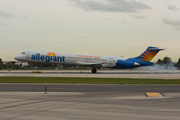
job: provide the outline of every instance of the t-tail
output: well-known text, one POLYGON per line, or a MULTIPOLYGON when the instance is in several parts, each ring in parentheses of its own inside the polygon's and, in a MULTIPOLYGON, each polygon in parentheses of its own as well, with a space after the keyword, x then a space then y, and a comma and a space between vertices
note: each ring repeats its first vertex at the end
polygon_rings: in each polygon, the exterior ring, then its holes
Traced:
POLYGON ((142 60, 150 62, 156 55, 159 51, 163 50, 165 49, 161 49, 157 47, 153 47, 149 46, 146 50, 147 51, 145 51, 139 56, 134 58, 137 59, 142 60))

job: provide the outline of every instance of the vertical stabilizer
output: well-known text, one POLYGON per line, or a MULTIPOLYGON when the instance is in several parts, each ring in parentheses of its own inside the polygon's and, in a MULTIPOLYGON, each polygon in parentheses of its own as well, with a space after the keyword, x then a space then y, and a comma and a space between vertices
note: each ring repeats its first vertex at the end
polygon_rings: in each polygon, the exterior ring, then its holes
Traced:
POLYGON ((165 49, 160 49, 157 47, 151 47, 151 46, 147 48, 146 51, 145 51, 139 56, 134 58, 137 59, 144 60, 145 61, 149 61, 150 62, 155 56, 159 51, 163 50, 165 49))

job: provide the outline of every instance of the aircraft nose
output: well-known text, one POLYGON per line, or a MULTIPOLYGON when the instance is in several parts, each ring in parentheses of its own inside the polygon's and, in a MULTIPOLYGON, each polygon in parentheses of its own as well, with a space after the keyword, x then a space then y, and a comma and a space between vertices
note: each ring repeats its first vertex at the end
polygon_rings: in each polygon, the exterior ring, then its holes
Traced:
POLYGON ((13 58, 16 60, 18 60, 19 56, 17 55, 13 58))

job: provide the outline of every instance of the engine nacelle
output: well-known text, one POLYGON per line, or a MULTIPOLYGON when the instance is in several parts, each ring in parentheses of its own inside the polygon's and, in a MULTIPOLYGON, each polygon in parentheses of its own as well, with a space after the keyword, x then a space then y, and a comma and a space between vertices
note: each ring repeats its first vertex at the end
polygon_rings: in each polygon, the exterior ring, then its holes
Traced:
POLYGON ((131 67, 135 67, 139 66, 139 63, 126 60, 117 60, 117 65, 120 66, 131 67))

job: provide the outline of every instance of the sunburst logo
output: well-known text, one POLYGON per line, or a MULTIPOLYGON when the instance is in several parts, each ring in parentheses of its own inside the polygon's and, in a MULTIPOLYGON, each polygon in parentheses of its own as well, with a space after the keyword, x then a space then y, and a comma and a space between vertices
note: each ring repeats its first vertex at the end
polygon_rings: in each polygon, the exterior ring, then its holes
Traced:
POLYGON ((52 52, 51 52, 46 55, 50 56, 56 56, 56 54, 52 52))
POLYGON ((157 53, 159 51, 153 50, 148 50, 144 52, 141 56, 142 57, 141 60, 149 61, 150 62, 154 57, 157 53))

